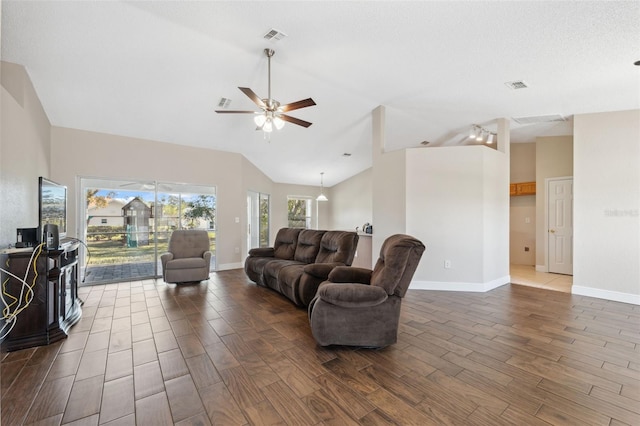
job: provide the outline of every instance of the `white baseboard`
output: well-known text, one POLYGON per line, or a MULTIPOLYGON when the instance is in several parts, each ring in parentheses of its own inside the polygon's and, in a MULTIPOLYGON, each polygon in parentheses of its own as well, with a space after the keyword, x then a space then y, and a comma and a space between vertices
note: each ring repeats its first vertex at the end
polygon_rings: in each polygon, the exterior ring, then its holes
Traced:
POLYGON ((535 271, 540 272, 548 272, 547 266, 545 265, 535 265, 535 271))
POLYGON ((486 292, 506 284, 510 284, 510 276, 508 275, 488 282, 482 283, 454 282, 419 281, 412 281, 409 288, 419 290, 430 290, 472 292, 486 292))
POLYGON ((243 263, 241 262, 237 262, 239 263, 218 264, 217 271, 229 270, 236 269, 242 269, 243 267, 243 263))
POLYGON ((573 285, 571 289, 572 294, 597 298, 632 304, 640 305, 640 295, 619 292, 588 287, 573 285))

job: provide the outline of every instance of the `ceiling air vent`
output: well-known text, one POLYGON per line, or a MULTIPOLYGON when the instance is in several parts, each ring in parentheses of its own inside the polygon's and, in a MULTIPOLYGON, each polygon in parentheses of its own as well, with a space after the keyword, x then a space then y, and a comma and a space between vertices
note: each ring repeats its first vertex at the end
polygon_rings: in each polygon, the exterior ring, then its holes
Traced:
POLYGON ((518 89, 524 89, 529 87, 524 81, 520 80, 516 81, 506 82, 505 85, 511 89, 515 90, 518 89))
POLYGON ((513 120, 520 124, 535 124, 540 123, 561 122, 566 121, 566 118, 561 115, 557 114, 553 114, 551 115, 534 116, 522 117, 514 117, 513 120))
POLYGON ((264 35, 264 39, 272 41, 278 41, 286 37, 287 35, 279 30, 275 29, 272 29, 264 35))
POLYGON ((231 99, 222 97, 219 102, 218 105, 218 107, 222 108, 226 108, 230 105, 231 101, 231 99))

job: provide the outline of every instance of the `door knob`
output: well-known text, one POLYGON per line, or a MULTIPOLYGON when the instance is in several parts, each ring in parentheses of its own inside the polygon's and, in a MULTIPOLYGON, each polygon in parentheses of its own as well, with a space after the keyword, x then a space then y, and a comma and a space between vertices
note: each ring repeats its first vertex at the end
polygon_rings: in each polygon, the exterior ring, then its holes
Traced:
POLYGON ((551 233, 555 233, 555 230, 554 229, 550 229, 549 232, 551 233))

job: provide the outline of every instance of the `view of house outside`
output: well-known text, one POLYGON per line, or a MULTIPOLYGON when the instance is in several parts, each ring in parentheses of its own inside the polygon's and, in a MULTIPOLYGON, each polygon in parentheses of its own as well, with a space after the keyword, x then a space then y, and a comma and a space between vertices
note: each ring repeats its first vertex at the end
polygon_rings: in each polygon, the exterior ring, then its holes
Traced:
POLYGON ((100 189, 88 189, 86 195, 87 208, 86 227, 86 242, 90 258, 88 269, 93 265, 108 265, 157 262, 156 256, 167 251, 169 238, 172 232, 177 229, 201 229, 208 230, 211 243, 211 250, 215 253, 216 196, 197 194, 168 194, 158 193, 156 202, 156 195, 151 191, 115 191, 100 189))

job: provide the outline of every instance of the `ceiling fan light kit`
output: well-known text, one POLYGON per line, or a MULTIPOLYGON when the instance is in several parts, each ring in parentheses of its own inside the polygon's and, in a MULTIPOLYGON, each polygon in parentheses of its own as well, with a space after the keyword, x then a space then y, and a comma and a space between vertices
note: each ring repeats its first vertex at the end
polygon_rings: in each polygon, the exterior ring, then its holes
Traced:
POLYGON ((271 97, 271 58, 276 52, 272 49, 266 48, 264 52, 268 59, 268 97, 265 99, 260 99, 251 88, 239 87, 239 89, 257 105, 262 111, 257 112, 253 111, 242 111, 216 110, 216 113, 248 113, 255 114, 254 121, 258 129, 266 133, 271 133, 274 128, 278 130, 282 129, 287 121, 288 122, 307 128, 313 123, 284 114, 286 112, 307 107, 316 105, 312 98, 309 98, 283 105, 279 102, 271 97))

